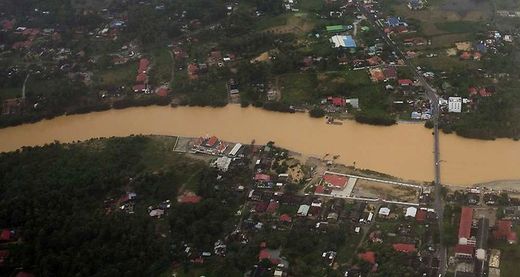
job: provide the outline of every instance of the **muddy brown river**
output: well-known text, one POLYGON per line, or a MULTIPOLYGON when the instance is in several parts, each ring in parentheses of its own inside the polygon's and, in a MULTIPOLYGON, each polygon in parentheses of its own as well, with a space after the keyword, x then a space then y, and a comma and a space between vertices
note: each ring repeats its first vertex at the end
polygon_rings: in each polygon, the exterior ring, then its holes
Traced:
MULTIPOLYGON (((430 130, 424 128, 422 124, 401 123, 390 127, 381 127, 359 124, 353 121, 346 121, 341 125, 326 125, 324 119, 314 119, 305 114, 289 114, 270 112, 255 108, 241 108, 236 105, 229 105, 224 108, 207 108, 185 107, 172 108, 158 106, 105 111, 81 115, 64 116, 32 124, 0 129, 0 151, 10 151, 25 146, 43 145, 54 141, 69 142, 99 137, 126 136, 133 134, 149 134, 190 136, 215 135, 224 140, 249 143, 254 139, 258 143, 265 143, 272 140, 279 146, 308 155, 320 157, 327 153, 331 155, 340 155, 339 162, 349 165, 356 163, 356 167, 369 169, 411 180, 431 181, 433 177, 433 138, 430 130)), ((441 154, 441 179, 443 183, 463 185, 500 180, 520 179, 520 142, 504 139, 489 141, 466 139, 453 135, 442 134, 440 138, 441 154)))

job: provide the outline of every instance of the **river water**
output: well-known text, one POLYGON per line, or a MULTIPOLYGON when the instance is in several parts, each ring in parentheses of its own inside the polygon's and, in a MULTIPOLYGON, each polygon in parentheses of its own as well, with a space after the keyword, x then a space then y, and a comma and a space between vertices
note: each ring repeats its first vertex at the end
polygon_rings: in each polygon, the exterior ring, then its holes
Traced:
MULTIPOLYGON (((389 127, 382 127, 359 124, 353 121, 346 121, 341 125, 326 125, 324 119, 314 119, 303 113, 291 114, 271 112, 255 108, 241 108, 236 105, 229 105, 223 108, 180 107, 176 108, 155 106, 104 111, 80 115, 64 116, 32 124, 0 129, 0 151, 10 151, 25 146, 43 145, 54 141, 69 142, 97 137, 126 136, 133 134, 147 134, 192 136, 215 135, 224 140, 249 143, 254 139, 258 144, 273 141, 279 146, 298 152, 319 157, 327 153, 331 155, 340 155, 339 162, 348 165, 356 163, 356 167, 369 169, 411 180, 431 181, 433 177, 433 138, 431 132, 421 124, 403 123, 389 127)), ((504 139, 486 141, 466 139, 453 135, 442 134, 440 139, 441 155, 441 182, 449 184, 465 185, 496 180, 520 179, 520 142, 504 139)))

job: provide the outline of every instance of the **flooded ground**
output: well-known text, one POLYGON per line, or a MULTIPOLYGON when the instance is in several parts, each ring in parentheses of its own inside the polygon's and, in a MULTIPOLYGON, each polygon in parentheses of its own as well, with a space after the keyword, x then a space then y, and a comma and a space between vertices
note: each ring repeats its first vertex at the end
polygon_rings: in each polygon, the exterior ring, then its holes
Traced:
MULTIPOLYGON (((99 137, 126 136, 133 134, 150 134, 192 136, 215 135, 225 140, 250 144, 254 139, 257 144, 275 141, 277 145, 298 152, 322 158, 326 154, 339 155, 338 162, 362 168, 378 171, 409 180, 431 181, 433 177, 432 132, 419 124, 401 124, 389 127, 379 127, 359 124, 352 121, 345 121, 343 125, 326 125, 324 119, 314 119, 305 114, 289 114, 270 112, 254 108, 241 108, 237 105, 229 105, 224 108, 171 107, 145 107, 106 111, 81 115, 65 116, 32 124, 28 124, 4 129, 0 129, 0 151, 10 151, 25 146, 43 145, 54 141, 69 142, 99 137)), ((452 135, 441 135, 442 183, 465 185, 496 180, 520 179, 520 142, 503 139, 492 141, 485 141, 465 139, 452 135)))

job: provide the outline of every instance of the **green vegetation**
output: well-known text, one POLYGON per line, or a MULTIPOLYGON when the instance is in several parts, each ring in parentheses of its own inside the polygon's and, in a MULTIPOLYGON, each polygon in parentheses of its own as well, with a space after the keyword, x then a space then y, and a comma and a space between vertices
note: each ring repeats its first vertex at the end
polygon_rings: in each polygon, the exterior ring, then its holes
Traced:
MULTIPOLYGON (((157 276, 170 266, 172 260, 185 264, 182 246, 186 241, 197 247, 207 249, 233 226, 233 214, 237 206, 237 198, 225 190, 216 191, 213 184, 217 174, 204 164, 187 158, 169 151, 175 138, 149 137, 131 137, 102 140, 92 140, 85 143, 64 145, 53 144, 0 155, 0 226, 14 228, 23 240, 8 245, 11 255, 4 270, 20 267, 33 271, 39 276, 99 276, 112 275, 157 276), (192 183, 191 188, 204 199, 198 204, 177 204, 176 199, 178 192, 186 181, 192 183), (164 218, 156 219, 148 216, 148 206, 158 204, 168 199, 172 199, 172 207, 164 218), (137 200, 132 213, 119 210, 118 199, 129 191, 137 192, 137 200)), ((233 263, 229 264, 225 259, 224 264, 232 271, 233 263)), ((234 173, 237 179, 242 175, 234 173)))
POLYGON ((312 117, 317 118, 321 118, 325 116, 325 111, 317 106, 309 111, 309 115, 312 117))
POLYGON ((438 29, 446 32, 453 33, 474 33, 479 31, 482 30, 482 26, 477 22, 473 21, 448 21, 444 22, 436 22, 435 25, 438 29))

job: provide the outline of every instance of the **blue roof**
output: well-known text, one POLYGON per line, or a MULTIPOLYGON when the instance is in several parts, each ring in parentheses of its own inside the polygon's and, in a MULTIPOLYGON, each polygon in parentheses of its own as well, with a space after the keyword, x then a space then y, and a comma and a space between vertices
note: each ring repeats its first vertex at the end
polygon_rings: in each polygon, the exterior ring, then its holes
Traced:
POLYGON ((390 26, 395 27, 399 25, 400 23, 400 22, 399 18, 395 17, 389 17, 387 20, 387 24, 390 26))
POLYGON ((483 43, 479 43, 475 45, 475 50, 476 50, 482 53, 486 53, 487 52, 487 48, 483 43))
POLYGON ((349 36, 346 36, 344 40, 346 48, 357 48, 356 43, 351 35, 347 35, 349 36))

